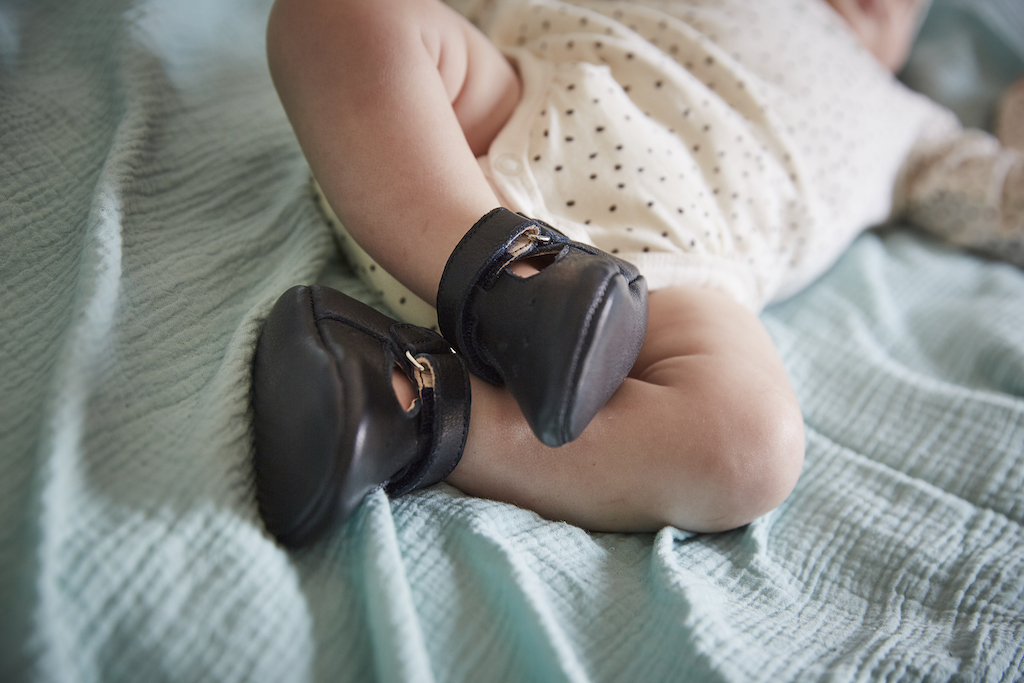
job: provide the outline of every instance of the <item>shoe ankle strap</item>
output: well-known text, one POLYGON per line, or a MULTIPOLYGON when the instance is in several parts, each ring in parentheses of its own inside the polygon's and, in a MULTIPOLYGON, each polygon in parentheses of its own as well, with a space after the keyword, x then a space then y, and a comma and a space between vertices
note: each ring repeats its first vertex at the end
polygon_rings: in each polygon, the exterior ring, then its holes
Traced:
POLYGON ((442 337, 424 328, 400 323, 391 327, 392 352, 408 376, 416 381, 420 401, 419 434, 421 453, 417 459, 387 483, 386 492, 394 497, 444 481, 461 459, 468 434, 471 405, 471 389, 468 369, 463 358, 456 353, 442 337))
POLYGON ((473 374, 493 384, 500 385, 503 381, 492 364, 477 347, 474 341, 476 321, 472 314, 474 298, 481 291, 490 288, 505 267, 514 261, 531 256, 556 252, 569 242, 569 238, 545 223, 499 207, 491 211, 478 220, 457 245, 447 262, 439 285, 436 305, 439 325, 442 334, 464 356, 473 374))

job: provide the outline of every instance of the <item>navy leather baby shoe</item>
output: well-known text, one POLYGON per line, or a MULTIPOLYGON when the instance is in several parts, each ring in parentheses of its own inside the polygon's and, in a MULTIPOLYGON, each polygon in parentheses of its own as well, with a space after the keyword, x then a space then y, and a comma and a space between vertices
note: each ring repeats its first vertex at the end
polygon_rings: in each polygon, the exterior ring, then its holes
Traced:
POLYGON ((383 486, 392 497, 437 483, 449 475, 460 459, 468 432, 471 399, 468 367, 443 338, 427 329, 398 322, 329 287, 299 287, 288 290, 276 302, 263 326, 254 359, 252 404, 254 416, 256 498, 266 529, 286 547, 306 545, 349 516, 367 494, 383 486), (390 376, 398 366, 416 387, 418 396, 411 410, 399 405, 390 376))
POLYGON ((437 308, 440 331, 466 359, 472 373, 493 384, 504 384, 517 402, 536 436, 548 446, 557 447, 578 437, 627 376, 638 355, 647 330, 647 285, 635 266, 588 245, 575 242, 547 224, 499 207, 482 217, 462 239, 447 262, 438 290, 437 308), (537 274, 521 278, 508 268, 514 261, 548 256, 537 274))

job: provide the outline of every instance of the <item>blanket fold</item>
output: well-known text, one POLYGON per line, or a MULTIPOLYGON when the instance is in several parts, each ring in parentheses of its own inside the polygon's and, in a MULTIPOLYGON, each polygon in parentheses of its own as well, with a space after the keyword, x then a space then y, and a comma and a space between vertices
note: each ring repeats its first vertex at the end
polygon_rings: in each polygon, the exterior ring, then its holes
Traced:
POLYGON ((287 553, 263 531, 252 499, 249 369, 261 321, 277 297, 291 285, 321 282, 380 306, 342 261, 310 193, 307 167, 271 85, 262 51, 269 0, 100 0, 89 5, 41 0, 0 5, 0 575, 0 679, 52 681, 218 680, 561 681, 674 680, 1016 680, 1024 671, 1024 273, 945 248, 906 228, 864 235, 820 282, 762 316, 796 384, 808 427, 806 467, 796 491, 778 510, 748 526, 725 534, 596 534, 504 504, 469 497, 445 484, 393 501, 375 492, 346 525, 306 551, 287 553))

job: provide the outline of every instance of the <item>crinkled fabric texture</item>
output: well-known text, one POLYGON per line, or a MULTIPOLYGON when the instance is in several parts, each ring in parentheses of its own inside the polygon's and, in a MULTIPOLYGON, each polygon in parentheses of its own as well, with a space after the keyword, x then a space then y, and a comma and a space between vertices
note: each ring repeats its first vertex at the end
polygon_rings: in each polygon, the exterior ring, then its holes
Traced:
POLYGON ((321 281, 377 303, 338 260, 333 238, 311 199, 307 169, 266 73, 262 36, 269 4, 262 0, 102 0, 86 5, 40 0, 0 6, 0 615, 0 679, 7 681, 308 681, 935 680, 1014 680, 1024 676, 1024 282, 1021 271, 952 251, 905 230, 863 236, 822 281, 763 315, 797 386, 808 424, 807 464, 797 489, 781 508, 746 528, 719 535, 693 535, 667 528, 654 535, 598 535, 503 504, 466 497, 444 484, 393 502, 373 494, 348 524, 305 552, 287 554, 264 534, 251 490, 249 372, 260 323, 278 295, 294 283, 321 281))

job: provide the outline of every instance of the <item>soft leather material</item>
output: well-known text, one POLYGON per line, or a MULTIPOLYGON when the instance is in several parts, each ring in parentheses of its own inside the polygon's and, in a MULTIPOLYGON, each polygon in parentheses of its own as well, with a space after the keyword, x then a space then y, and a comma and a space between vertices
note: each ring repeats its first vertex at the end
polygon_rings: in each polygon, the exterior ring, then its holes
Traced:
POLYGON ((624 380, 639 353, 647 328, 647 285, 635 266, 589 246, 575 242, 545 223, 499 208, 482 217, 460 242, 447 263, 439 286, 437 306, 440 331, 466 358, 472 372, 488 382, 505 385, 516 400, 533 431, 542 442, 555 448, 576 438, 624 380), (514 260, 552 254, 554 261, 532 277, 521 278, 505 267, 514 260), (526 234, 540 237, 536 240, 523 239, 526 234))
POLYGON ((291 288, 279 298, 264 325, 254 358, 253 393, 256 489, 260 512, 268 531, 286 546, 303 546, 349 516, 367 494, 383 485, 392 497, 439 482, 451 472, 461 457, 468 431, 470 392, 468 369, 443 338, 428 330, 397 322, 358 301, 327 287, 300 287, 291 288), (397 363, 415 384, 416 371, 409 356, 433 370, 431 386, 423 388, 413 410, 405 411, 394 396, 390 373, 397 363))

